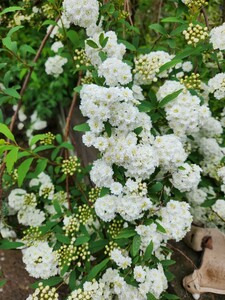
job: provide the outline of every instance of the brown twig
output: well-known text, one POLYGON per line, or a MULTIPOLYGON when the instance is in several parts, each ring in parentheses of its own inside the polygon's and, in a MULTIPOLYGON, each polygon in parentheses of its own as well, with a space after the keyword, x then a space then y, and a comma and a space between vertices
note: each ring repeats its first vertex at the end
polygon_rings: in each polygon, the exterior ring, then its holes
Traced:
MULTIPOLYGON (((28 86, 34 67, 35 66, 30 66, 29 69, 29 71, 26 76, 21 89, 20 94, 20 99, 18 100, 17 107, 12 117, 10 125, 10 130, 13 131, 18 114, 19 110, 21 107, 22 103, 22 99, 25 92, 28 86)), ((53 30, 55 26, 54 24, 49 30, 42 41, 40 46, 33 60, 33 64, 35 64, 38 60, 47 41, 53 30)), ((2 184, 2 178, 5 170, 6 164, 3 162, 0 168, 0 212, 1 214, 2 204, 3 189, 2 184)), ((57 23, 60 17, 61 16, 57 17, 56 21, 57 23)))
POLYGON ((170 246, 168 247, 178 252, 183 256, 187 259, 185 260, 188 260, 192 265, 192 267, 193 265, 196 270, 197 268, 197 267, 190 258, 185 255, 181 250, 168 243, 167 242, 167 246, 170 246))
POLYGON ((203 8, 202 6, 201 11, 204 17, 205 23, 208 29, 209 29, 209 24, 208 17, 206 13, 206 11, 204 7, 203 8))

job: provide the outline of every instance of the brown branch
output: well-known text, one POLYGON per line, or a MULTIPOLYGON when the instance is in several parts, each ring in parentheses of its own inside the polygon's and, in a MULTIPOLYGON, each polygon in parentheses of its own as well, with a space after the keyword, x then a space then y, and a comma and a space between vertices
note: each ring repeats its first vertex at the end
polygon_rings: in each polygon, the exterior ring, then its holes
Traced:
MULTIPOLYGON (((70 125, 72 117, 76 103, 77 99, 77 92, 74 92, 73 98, 69 111, 68 115, 66 119, 66 124, 65 129, 64 140, 67 141, 69 135, 70 125)), ((79 86, 81 82, 82 74, 82 72, 79 72, 79 76, 78 78, 77 85, 75 86, 79 86)))
POLYGON ((168 243, 167 242, 168 247, 178 252, 183 256, 187 259, 185 260, 187 260, 193 265, 196 270, 197 268, 197 267, 192 260, 188 257, 179 249, 168 243))
POLYGON ((206 11, 204 7, 203 8, 202 6, 201 11, 204 17, 205 23, 208 29, 209 29, 209 24, 208 17, 206 13, 206 11))
MULTIPOLYGON (((26 76, 21 89, 20 94, 20 98, 17 104, 17 107, 12 117, 10 125, 10 130, 13 131, 18 114, 19 110, 21 107, 22 103, 22 99, 25 92, 28 86, 34 67, 35 66, 30 66, 29 71, 26 76)), ((35 64, 38 60, 47 41, 53 30, 55 26, 54 24, 49 30, 42 41, 40 46, 33 60, 33 64, 35 64)), ((2 205, 3 189, 2 184, 3 184, 2 180, 6 165, 4 162, 3 162, 0 168, 0 213, 1 215, 2 205)), ((56 21, 57 23, 60 17, 60 16, 56 18, 56 21)))

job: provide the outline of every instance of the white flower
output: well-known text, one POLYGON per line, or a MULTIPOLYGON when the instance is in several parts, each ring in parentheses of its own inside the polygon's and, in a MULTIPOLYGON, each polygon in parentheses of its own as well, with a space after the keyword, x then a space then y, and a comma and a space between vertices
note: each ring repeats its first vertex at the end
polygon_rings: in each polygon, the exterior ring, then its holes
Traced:
POLYGON ((57 41, 53 43, 51 47, 51 50, 55 52, 56 53, 57 53, 59 49, 64 47, 63 43, 61 41, 57 41))
POLYGON ((36 227, 41 225, 44 221, 45 220, 45 216, 44 212, 39 209, 37 209, 33 207, 26 207, 25 209, 21 209, 18 213, 17 218, 18 216, 18 222, 26 226, 32 226, 36 227))
POLYGON ((68 61, 67 58, 61 57, 60 55, 56 55, 52 57, 49 57, 45 63, 45 70, 48 75, 53 75, 56 79, 62 72, 63 74, 63 68, 62 68, 67 62, 68 61))
POLYGON ((213 45, 213 47, 214 49, 225 50, 225 34, 224 36, 225 28, 225 23, 221 24, 223 25, 213 28, 210 32, 210 41, 213 45))
POLYGON ((123 255, 120 249, 114 248, 110 253, 110 258, 116 263, 119 268, 124 269, 125 269, 130 266, 132 261, 130 257, 128 256, 123 255))
POLYGON ((215 211, 224 221, 225 219, 225 203, 224 199, 218 199, 215 204, 212 205, 212 207, 213 211, 215 211))
POLYGON ((57 257, 55 253, 51 247, 50 248, 47 242, 40 242, 38 243, 37 243, 33 246, 26 248, 22 250, 23 256, 23 261, 26 265, 26 269, 31 276, 37 278, 47 279, 57 274, 58 272, 57 261, 57 257))
POLYGON ((134 271, 134 279, 138 282, 143 282, 145 281, 146 273, 146 272, 142 266, 135 266, 133 273, 134 271))
POLYGON ((95 25, 97 21, 99 13, 99 4, 97 0, 64 0, 63 3, 63 8, 66 15, 70 22, 81 27, 85 27, 86 28, 92 25, 92 24, 95 25))
POLYGON ((98 198, 97 199, 94 206, 96 214, 104 221, 107 222, 109 222, 115 218, 116 214, 118 198, 116 196, 112 195, 106 195, 106 196, 98 198))
POLYGON ((225 97, 225 73, 219 73, 214 76, 214 77, 210 79, 208 83, 209 89, 211 93, 214 93, 214 97, 219 100, 220 100, 225 97))
POLYGON ((15 189, 11 191, 8 197, 8 202, 10 207, 17 211, 19 211, 23 206, 24 200, 24 196, 27 192, 25 190, 21 189, 15 189))
POLYGON ((99 76, 103 76, 107 85, 110 86, 125 85, 131 82, 132 78, 131 67, 127 64, 116 58, 108 58, 99 66, 98 71, 99 76))

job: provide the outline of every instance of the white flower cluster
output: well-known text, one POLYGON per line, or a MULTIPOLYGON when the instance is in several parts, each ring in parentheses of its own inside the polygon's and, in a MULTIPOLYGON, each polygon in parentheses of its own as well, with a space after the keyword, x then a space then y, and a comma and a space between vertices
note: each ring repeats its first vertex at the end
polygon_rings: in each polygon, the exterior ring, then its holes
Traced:
POLYGON ((96 213, 100 218, 106 222, 108 222, 112 220, 116 217, 116 213, 120 214, 123 219, 130 222, 139 219, 143 216, 144 212, 148 210, 152 207, 152 203, 150 199, 146 197, 130 194, 125 195, 121 195, 117 196, 113 195, 108 195, 98 198, 95 203, 95 209, 96 213))
MULTIPOLYGON (((95 33, 91 39, 93 41, 98 45, 100 50, 102 51, 106 54, 108 58, 116 58, 120 60, 122 60, 124 53, 125 55, 126 48, 123 44, 119 44, 117 40, 117 37, 114 31, 107 31, 109 32, 105 32, 95 33), (99 38, 102 33, 104 36, 104 38, 108 38, 106 45, 102 48, 99 42, 99 38)), ((85 51, 87 56, 90 60, 92 65, 95 66, 99 66, 102 62, 99 56, 99 51, 94 48, 90 47, 86 41, 85 47, 85 51)))
POLYGON ((213 45, 213 47, 214 49, 225 50, 225 34, 224 36, 225 28, 225 23, 221 24, 223 25, 213 28, 210 32, 210 41, 213 45))
POLYGON ((222 181, 221 188, 221 192, 222 190, 225 194, 225 167, 222 167, 218 169, 217 173, 219 177, 222 181))
POLYGON ((157 81, 157 77, 160 78, 166 78, 171 70, 171 69, 159 73, 159 68, 166 63, 171 61, 174 56, 167 53, 167 52, 163 51, 159 51, 153 52, 155 51, 151 52, 152 53, 141 55, 135 59, 135 67, 134 72, 135 76, 134 79, 137 84, 149 84, 153 81, 157 81))
POLYGON ((208 85, 211 93, 213 93, 215 98, 219 100, 223 99, 225 96, 225 73, 219 73, 214 76, 214 77, 209 80, 208 85))
POLYGON ((51 47, 51 50, 56 53, 60 50, 59 49, 63 48, 64 46, 62 42, 61 41, 57 41, 53 43, 51 47))
POLYGON ((0 221, 0 233, 2 238, 5 239, 11 239, 16 238, 16 232, 10 227, 6 224, 4 222, 0 221))
MULTIPOLYGON (((63 12, 60 18, 57 23, 57 26, 55 26, 50 35, 51 38, 53 38, 58 35, 59 35, 59 31, 63 28, 67 29, 70 28, 70 23, 71 23, 70 21, 67 17, 64 12, 63 12)), ((50 30, 51 26, 50 24, 47 29, 47 33, 50 30)))
POLYGON ((85 299, 85 297, 89 297, 87 299, 99 300, 104 299, 111 300, 115 299, 115 295, 118 300, 128 300, 132 299, 137 300, 147 300, 147 295, 150 291, 158 300, 160 297, 161 293, 167 289, 167 280, 163 271, 161 264, 158 264, 157 268, 152 269, 145 267, 146 268, 139 267, 139 269, 134 269, 134 275, 137 279, 140 278, 140 273, 142 273, 143 281, 136 281, 141 283, 137 287, 127 284, 122 276, 120 276, 119 271, 108 268, 98 282, 97 281, 89 282, 84 282, 83 290, 79 289, 72 292, 68 299, 69 300, 74 300, 85 299))
POLYGON ((172 175, 172 183, 179 191, 183 192, 187 192, 197 188, 198 185, 201 179, 201 177, 200 173, 202 170, 198 165, 194 164, 191 165, 187 163, 184 163, 179 167, 177 171, 175 171, 172 175))
POLYGON ((31 139, 33 135, 33 131, 36 131, 41 130, 47 127, 47 122, 43 120, 41 120, 38 116, 37 111, 34 111, 30 117, 30 126, 28 130, 26 132, 27 137, 30 139, 31 139))
POLYGON ((98 19, 99 11, 99 4, 97 0, 64 0, 63 2, 63 6, 64 12, 67 17, 70 21, 72 23, 81 27, 82 27, 86 28, 96 24, 96 23, 98 19))
POLYGON ((122 269, 126 269, 127 267, 131 266, 131 262, 132 262, 131 258, 127 255, 124 255, 120 249, 116 248, 114 248, 110 253, 110 258, 116 263, 118 267, 122 269))
POLYGON ((201 188, 197 189, 194 189, 187 193, 186 192, 186 196, 189 202, 192 206, 198 206, 202 204, 207 199, 207 195, 206 191, 205 191, 201 188))
POLYGON ((165 235, 167 239, 174 239, 178 241, 183 238, 190 229, 191 227, 192 219, 193 221, 190 211, 189 213, 190 208, 189 204, 185 202, 181 202, 173 200, 171 200, 167 203, 166 207, 162 207, 158 214, 158 216, 162 219, 158 221, 166 231, 165 235))
POLYGON ((32 277, 46 279, 57 274, 58 272, 57 262, 56 255, 52 248, 50 247, 49 246, 47 242, 39 242, 32 246, 24 249, 22 251, 23 257, 22 259, 26 266, 26 269, 28 272, 32 277))
POLYGON ((99 66, 98 71, 98 75, 105 78, 105 81, 106 85, 110 86, 125 85, 131 82, 132 78, 131 67, 127 64, 116 58, 112 57, 113 58, 108 58, 99 66))
POLYGON ((200 134, 203 134, 201 135, 209 138, 218 137, 222 134, 223 130, 221 123, 213 117, 211 116, 210 116, 206 119, 205 119, 203 124, 202 125, 200 132, 200 134))
POLYGON ((159 164, 162 168, 163 170, 172 172, 173 171, 183 164, 187 157, 188 156, 184 149, 182 144, 180 140, 177 136, 176 136, 172 134, 169 135, 157 136, 154 142, 153 146, 157 155, 159 159, 159 164))
POLYGON ((40 226, 45 219, 45 215, 44 212, 37 208, 36 209, 37 203, 36 197, 34 193, 28 194, 25 190, 21 189, 15 189, 10 192, 10 193, 8 197, 8 201, 9 207, 15 212, 13 213, 18 213, 17 216, 19 223, 28 226, 40 226))
POLYGON ((218 199, 214 205, 212 205, 212 210, 215 212, 225 221, 225 200, 223 199, 218 199))
POLYGON ((62 68, 67 62, 68 61, 67 58, 65 58, 59 55, 56 55, 52 57, 49 57, 45 63, 45 72, 49 75, 51 75, 55 77, 56 79, 62 72, 63 74, 63 68, 62 68))
POLYGON ((165 106, 166 115, 170 128, 172 128, 175 134, 182 137, 188 135, 192 134, 199 131, 199 128, 202 124, 202 115, 204 112, 202 106, 200 106, 200 99, 196 96, 192 96, 190 92, 186 90, 185 86, 176 81, 170 81, 168 80, 160 87, 157 93, 157 97, 160 102, 164 97, 174 92, 181 90, 183 91, 174 99, 165 106))

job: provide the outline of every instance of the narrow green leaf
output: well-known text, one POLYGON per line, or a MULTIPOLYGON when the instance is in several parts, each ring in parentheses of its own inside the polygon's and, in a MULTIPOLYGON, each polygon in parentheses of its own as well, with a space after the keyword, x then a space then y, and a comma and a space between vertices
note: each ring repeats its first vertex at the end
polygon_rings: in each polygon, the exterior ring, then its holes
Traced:
POLYGON ((19 99, 22 97, 20 95, 15 89, 11 88, 6 88, 5 90, 4 88, 4 93, 14 98, 19 99))
POLYGON ((153 250, 153 242, 152 240, 146 249, 145 253, 144 254, 144 258, 143 256, 144 261, 147 261, 151 259, 153 250))
POLYGON ((147 101, 142 101, 140 105, 138 105, 138 108, 140 112, 150 112, 154 107, 154 106, 151 102, 147 101))
POLYGON ((41 26, 50 25, 57 26, 57 22, 53 20, 45 20, 42 24, 41 26))
POLYGON ((20 50, 24 56, 27 52, 35 55, 36 53, 36 52, 30 45, 24 44, 20 47, 20 50))
POLYGON ((168 95, 160 101, 159 106, 160 107, 162 108, 163 107, 170 102, 176 98, 183 90, 184 89, 181 89, 168 95))
POLYGON ((37 161, 36 169, 35 170, 35 175, 37 176, 46 169, 48 163, 48 159, 41 159, 37 161))
POLYGON ((162 190, 163 186, 164 185, 160 182, 156 182, 150 189, 151 194, 152 193, 156 193, 162 190))
POLYGON ((82 123, 84 124, 80 124, 73 127, 73 130, 76 131, 82 131, 80 132, 90 131, 90 128, 88 124, 86 123, 82 123))
POLYGON ((90 242, 90 246, 89 247, 92 254, 93 254, 103 249, 108 243, 108 241, 106 240, 97 240, 99 241, 90 242))
POLYGON ((76 240, 74 244, 74 245, 78 246, 83 244, 89 241, 90 237, 88 236, 81 236, 77 238, 76 239, 76 240))
POLYGON ((173 59, 169 62, 166 63, 160 67, 159 71, 158 75, 159 74, 164 71, 169 69, 175 66, 179 63, 183 61, 181 59, 177 59, 175 58, 173 59))
POLYGON ((11 28, 7 34, 8 37, 11 37, 12 34, 25 27, 21 25, 18 25, 18 26, 11 28))
POLYGON ((13 134, 12 134, 10 130, 5 124, 1 123, 0 124, 0 133, 1 133, 5 136, 10 140, 14 141, 15 143, 15 138, 13 134))
POLYGON ((173 260, 163 260, 159 262, 165 267, 167 267, 175 264, 177 262, 173 260))
POLYGON ((18 168, 18 186, 21 187, 25 178, 26 175, 29 170, 30 167, 32 163, 34 158, 29 158, 27 159, 21 163, 19 167, 18 168))
POLYGON ((162 19, 161 22, 166 23, 172 22, 173 23, 184 23, 186 22, 182 19, 175 17, 169 17, 162 19))
POLYGON ((29 146, 33 146, 34 144, 40 140, 42 140, 45 136, 45 134, 39 134, 34 136, 30 139, 29 144, 29 146))
POLYGON ((119 239, 128 238, 133 236, 136 235, 136 231, 132 229, 126 228, 124 229, 122 229, 119 233, 115 238, 115 239, 119 239))
POLYGON ((17 49, 17 42, 10 40, 12 39, 8 36, 2 39, 2 41, 3 45, 8 49, 13 52, 16 53, 17 49))
POLYGON ((147 295, 147 300, 157 300, 157 299, 153 294, 149 292, 147 295))
POLYGON ((16 249, 16 248, 24 246, 24 244, 20 242, 12 242, 5 239, 2 239, 0 242, 0 249, 5 250, 12 249, 16 249))
POLYGON ((69 280, 69 284, 70 290, 74 290, 76 287, 76 278, 77 280, 76 271, 74 270, 70 273, 69 280))
POLYGON ((172 300, 179 300, 180 299, 177 295, 166 293, 164 293, 163 296, 165 299, 172 300))
POLYGON ((70 238, 62 234, 58 233, 55 234, 55 235, 58 241, 59 241, 64 244, 70 244, 70 238))
POLYGON ((97 49, 100 47, 92 40, 86 40, 86 43, 92 48, 97 49))
POLYGON ((125 40, 118 40, 118 42, 124 44, 128 50, 132 51, 136 51, 137 50, 135 46, 127 41, 125 40))
POLYGON ((153 24, 152 24, 148 27, 151 29, 162 34, 163 35, 167 35, 167 32, 163 26, 157 23, 153 24))
POLYGON ((210 207, 216 203, 217 199, 207 199, 199 206, 204 207, 210 207))
POLYGON ((131 253, 133 257, 137 255, 139 252, 140 247, 141 243, 141 239, 140 234, 139 236, 138 234, 134 236, 132 243, 131 249, 131 253))
POLYGON ((17 6, 10 6, 12 7, 5 8, 0 14, 0 16, 7 13, 12 12, 14 12, 20 10, 24 10, 24 8, 17 6))
POLYGON ((77 46, 79 43, 79 39, 80 39, 78 34, 77 32, 73 30, 69 30, 68 32, 67 30, 67 37, 69 38, 73 45, 77 46))
POLYGON ((54 286, 62 282, 63 280, 62 278, 58 276, 54 276, 44 280, 42 279, 43 280, 39 280, 32 284, 31 287, 34 289, 38 288, 39 283, 42 282, 44 286, 54 286))
POLYGON ((90 281, 94 279, 98 274, 107 264, 110 260, 111 259, 107 258, 97 265, 93 267, 87 277, 87 281, 90 281))
POLYGON ((5 158, 6 165, 7 169, 8 174, 9 173, 11 172, 16 161, 17 161, 19 148, 17 147, 14 148, 9 152, 5 158))
POLYGON ((157 230, 161 232, 162 233, 166 233, 166 231, 163 226, 156 221, 155 222, 157 226, 157 230))
POLYGON ((173 30, 170 34, 170 36, 177 36, 175 35, 179 34, 184 31, 187 27, 187 25, 185 24, 183 24, 179 26, 173 30))
POLYGON ((4 279, 0 281, 0 288, 2 288, 5 284, 7 281, 8 280, 4 279))

